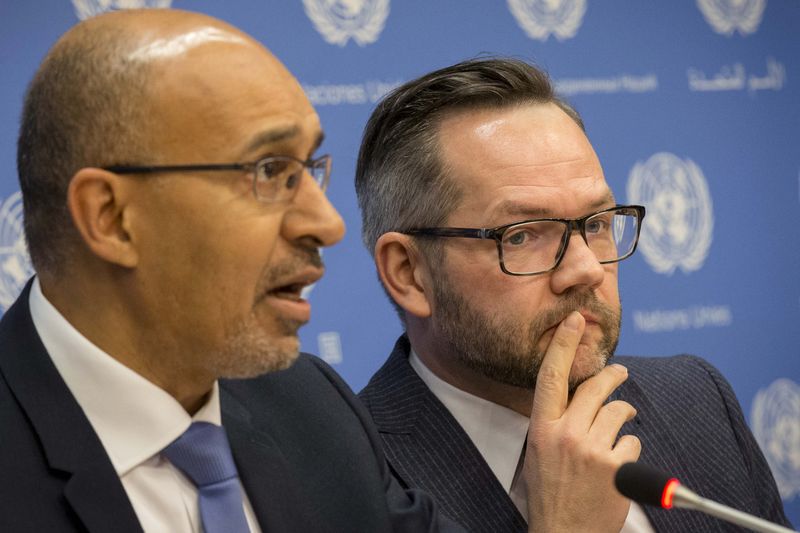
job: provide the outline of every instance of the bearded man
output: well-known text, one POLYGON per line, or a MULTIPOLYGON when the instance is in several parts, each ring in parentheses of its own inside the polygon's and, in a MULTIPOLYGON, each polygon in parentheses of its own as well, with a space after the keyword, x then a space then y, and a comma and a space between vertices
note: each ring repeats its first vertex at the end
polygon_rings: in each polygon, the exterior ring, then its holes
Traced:
POLYGON ((406 329, 389 358, 360 394, 377 422, 391 467, 407 487, 422 487, 435 496, 445 513, 472 531, 590 531, 594 532, 721 531, 729 526, 715 519, 684 511, 645 510, 621 496, 612 485, 618 466, 637 459, 676 474, 700 493, 770 520, 786 523, 775 483, 731 390, 719 373, 701 359, 685 356, 661 359, 618 357, 610 364, 620 333, 619 262, 634 254, 646 208, 617 203, 576 111, 555 95, 546 74, 517 59, 483 59, 462 63, 427 74, 396 89, 380 103, 367 124, 358 161, 356 188, 362 213, 364 242, 374 258, 384 289, 396 307, 406 329))

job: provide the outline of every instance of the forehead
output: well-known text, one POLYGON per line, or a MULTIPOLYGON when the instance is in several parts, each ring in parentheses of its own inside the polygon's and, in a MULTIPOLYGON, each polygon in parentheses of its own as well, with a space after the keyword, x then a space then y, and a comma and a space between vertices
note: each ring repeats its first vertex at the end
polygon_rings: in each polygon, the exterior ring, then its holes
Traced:
POLYGON ((462 201, 452 215, 457 217, 459 213, 473 218, 471 223, 496 224, 512 222, 521 218, 541 216, 576 217, 614 202, 598 159, 585 134, 573 120, 553 103, 521 105, 509 108, 465 111, 442 120, 439 131, 439 144, 445 171, 462 189, 462 201))
POLYGON ((182 54, 162 60, 156 65, 153 85, 154 131, 172 159, 193 156, 196 162, 258 156, 261 149, 280 147, 290 155, 309 156, 303 151, 312 149, 321 134, 319 119, 298 83, 279 61, 258 45, 249 41, 233 42, 213 42, 192 48, 182 54))

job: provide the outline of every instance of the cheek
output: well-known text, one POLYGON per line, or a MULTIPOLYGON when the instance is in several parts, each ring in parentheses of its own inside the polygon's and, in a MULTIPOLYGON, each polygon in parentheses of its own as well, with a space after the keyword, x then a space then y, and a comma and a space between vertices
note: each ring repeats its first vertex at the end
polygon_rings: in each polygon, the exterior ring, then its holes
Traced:
POLYGON ((201 246, 194 250, 205 257, 194 270, 189 284, 184 284, 180 297, 184 303, 185 315, 198 332, 198 336, 210 344, 217 344, 224 341, 254 319, 259 323, 271 320, 271 310, 264 306, 262 300, 271 263, 272 246, 260 245, 240 234, 235 238, 229 238, 217 246, 201 246))
POLYGON ((494 318, 510 326, 527 328, 538 318, 542 311, 552 307, 554 301, 546 277, 538 276, 524 277, 508 275, 500 272, 498 267, 498 274, 472 280, 467 289, 472 295, 472 302, 475 307, 482 310, 487 318, 494 318))
POLYGON ((494 297, 499 305, 515 310, 525 316, 530 317, 534 316, 543 309, 548 308, 552 303, 551 299, 555 297, 551 292, 548 275, 532 276, 511 276, 501 272, 497 287, 494 292, 494 297))
POLYGON ((604 279, 597 291, 598 296, 608 305, 610 305, 614 310, 619 310, 620 306, 618 282, 618 272, 617 265, 608 265, 613 268, 607 269, 604 279))
POLYGON ((197 310, 216 320, 221 320, 241 318, 250 313, 257 298, 276 254, 276 245, 279 239, 279 225, 262 217, 240 218, 235 221, 230 217, 226 220, 217 219, 217 224, 197 224, 192 231, 182 235, 176 231, 162 243, 162 254, 170 259, 170 265, 164 267, 181 274, 173 282, 180 284, 183 293, 180 297, 189 305, 197 305, 197 310))
POLYGON ((270 271, 281 258, 279 229, 277 224, 265 224, 261 221, 252 221, 252 224, 244 224, 237 229, 218 236, 220 240, 217 244, 209 247, 208 253, 214 255, 212 261, 215 266, 219 284, 229 290, 231 294, 247 292, 251 301, 260 296, 257 292, 263 289, 268 280, 270 271))

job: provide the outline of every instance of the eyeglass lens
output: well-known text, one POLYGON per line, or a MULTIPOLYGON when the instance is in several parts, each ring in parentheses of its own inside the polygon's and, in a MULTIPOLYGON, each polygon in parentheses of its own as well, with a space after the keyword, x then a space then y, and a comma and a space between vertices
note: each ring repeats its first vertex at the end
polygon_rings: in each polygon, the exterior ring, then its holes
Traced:
MULTIPOLYGON (((504 266, 509 272, 522 274, 546 271, 552 269, 557 263, 561 254, 566 231, 570 228, 567 223, 558 221, 536 221, 509 227, 504 233, 502 239, 502 253, 504 266)), ((600 262, 613 262, 626 257, 632 252, 637 239, 638 229, 638 216, 627 210, 618 210, 599 213, 585 220, 585 234, 588 247, 592 250, 600 262)))
POLYGON ((256 166, 256 178, 254 184, 256 196, 262 200, 273 201, 279 201, 289 199, 294 196, 296 189, 302 178, 303 172, 307 170, 321 188, 325 188, 330 166, 328 158, 317 160, 308 164, 289 157, 279 156, 272 156, 259 161, 256 166))

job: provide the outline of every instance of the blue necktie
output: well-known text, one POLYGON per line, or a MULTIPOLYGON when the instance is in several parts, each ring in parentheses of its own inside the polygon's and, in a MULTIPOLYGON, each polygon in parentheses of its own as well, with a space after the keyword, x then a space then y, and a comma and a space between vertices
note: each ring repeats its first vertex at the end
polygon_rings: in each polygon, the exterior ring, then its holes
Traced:
POLYGON ((194 422, 184 433, 163 450, 163 454, 195 484, 198 490, 200 513, 205 533, 250 533, 244 513, 242 496, 235 465, 225 431, 222 427, 206 422, 194 422))

